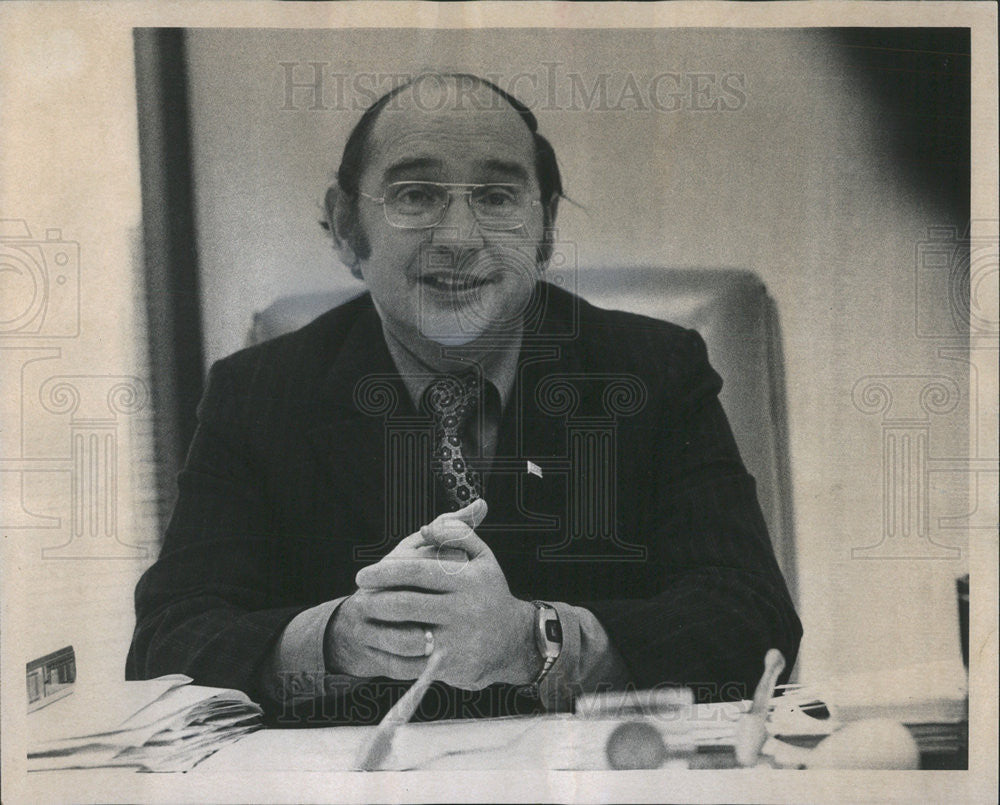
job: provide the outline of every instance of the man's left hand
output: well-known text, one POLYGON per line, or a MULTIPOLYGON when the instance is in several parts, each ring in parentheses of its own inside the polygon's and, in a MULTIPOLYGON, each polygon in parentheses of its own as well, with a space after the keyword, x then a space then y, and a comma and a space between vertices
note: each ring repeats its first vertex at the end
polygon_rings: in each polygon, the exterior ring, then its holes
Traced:
POLYGON ((446 654, 438 679, 460 689, 480 689, 498 681, 525 686, 533 681, 541 664, 534 638, 535 609, 531 603, 512 597, 505 577, 491 549, 474 531, 486 515, 487 504, 479 499, 458 512, 442 515, 419 531, 424 544, 415 550, 395 551, 381 561, 361 570, 355 578, 359 588, 370 594, 369 614, 381 621, 400 624, 416 622, 433 633, 434 650, 443 650, 446 654))

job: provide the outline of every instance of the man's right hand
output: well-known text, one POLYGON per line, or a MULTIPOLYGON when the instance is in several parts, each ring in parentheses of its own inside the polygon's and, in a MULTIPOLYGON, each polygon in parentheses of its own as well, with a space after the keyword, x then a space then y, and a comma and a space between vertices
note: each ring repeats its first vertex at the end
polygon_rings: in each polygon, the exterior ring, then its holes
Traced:
MULTIPOLYGON (((416 679, 428 661, 425 655, 427 644, 424 625, 411 622, 387 622, 375 618, 372 609, 375 591, 360 589, 340 604, 326 629, 324 651, 327 666, 330 672, 359 677, 381 676, 401 680, 416 679)), ((431 562, 469 562, 465 551, 427 544, 419 531, 401 540, 380 562, 402 559, 419 559, 431 562)))
POLYGON ((401 680, 415 679, 426 664, 424 630, 415 625, 382 624, 372 620, 367 605, 371 597, 370 593, 358 591, 340 604, 326 629, 325 656, 329 671, 357 677, 372 677, 381 676, 401 680), (392 645, 392 652, 381 647, 387 645, 392 645), (404 651, 407 656, 401 656, 400 651, 404 651))

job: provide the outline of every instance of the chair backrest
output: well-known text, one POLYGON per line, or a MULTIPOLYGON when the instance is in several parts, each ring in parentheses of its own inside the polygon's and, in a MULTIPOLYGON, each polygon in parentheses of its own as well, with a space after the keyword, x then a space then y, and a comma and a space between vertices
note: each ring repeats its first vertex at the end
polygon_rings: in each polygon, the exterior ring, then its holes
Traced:
MULTIPOLYGON (((759 498, 777 558, 794 599, 797 593, 783 360, 777 311, 762 282, 752 272, 732 269, 670 269, 654 267, 627 267, 611 269, 580 269, 575 276, 578 294, 600 307, 630 311, 673 322, 697 330, 706 341, 711 362, 724 381, 721 397, 747 468, 756 479, 759 498)), ((335 291, 283 297, 255 315, 249 339, 253 344, 299 328, 324 312, 362 293, 364 287, 357 285, 335 291)))

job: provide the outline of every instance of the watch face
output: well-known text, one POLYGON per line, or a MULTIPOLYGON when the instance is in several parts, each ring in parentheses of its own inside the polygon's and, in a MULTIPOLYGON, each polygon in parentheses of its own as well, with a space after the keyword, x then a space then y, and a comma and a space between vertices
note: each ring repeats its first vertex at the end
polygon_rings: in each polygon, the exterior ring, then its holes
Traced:
POLYGON ((560 620, 555 619, 545 621, 545 631, 546 639, 551 642, 555 642, 561 644, 563 639, 560 620))

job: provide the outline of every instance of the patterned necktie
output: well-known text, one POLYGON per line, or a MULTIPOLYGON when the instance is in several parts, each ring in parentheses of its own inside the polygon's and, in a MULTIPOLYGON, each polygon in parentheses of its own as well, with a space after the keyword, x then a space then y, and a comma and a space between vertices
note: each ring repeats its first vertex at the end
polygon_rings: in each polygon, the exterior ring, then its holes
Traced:
POLYGON ((437 478, 441 481, 453 510, 459 509, 482 496, 481 473, 468 468, 464 457, 462 440, 460 434, 475 409, 478 389, 477 377, 471 373, 460 378, 453 376, 443 376, 434 380, 426 390, 424 397, 426 408, 434 418, 434 449, 432 455, 432 468, 437 478))

